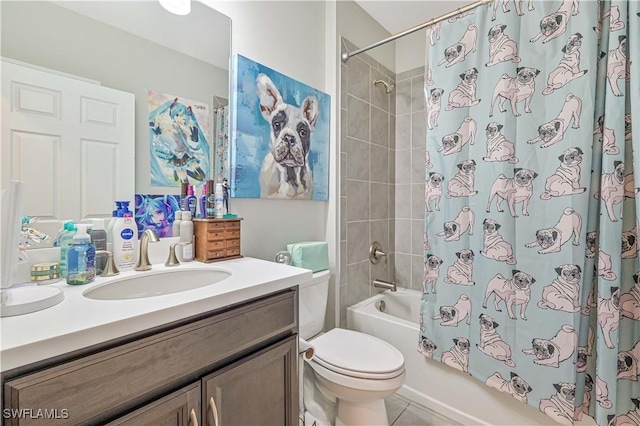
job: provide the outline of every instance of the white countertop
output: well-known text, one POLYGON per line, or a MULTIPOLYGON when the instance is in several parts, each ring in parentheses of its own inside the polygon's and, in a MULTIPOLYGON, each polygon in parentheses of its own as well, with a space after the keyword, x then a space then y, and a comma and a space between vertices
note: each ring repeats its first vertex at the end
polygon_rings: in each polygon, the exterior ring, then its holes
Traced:
POLYGON ((164 324, 241 302, 298 285, 312 279, 312 271, 256 259, 246 258, 212 263, 190 262, 171 268, 155 264, 150 272, 124 272, 116 277, 108 278, 97 277, 95 281, 87 285, 69 286, 63 281, 52 285, 62 288, 66 299, 57 305, 34 313, 0 319, 0 372, 8 370, 164 324), (129 300, 92 300, 83 296, 83 292, 108 281, 166 270, 174 271, 180 269, 216 269, 231 272, 230 277, 218 283, 196 289, 165 295, 129 300))

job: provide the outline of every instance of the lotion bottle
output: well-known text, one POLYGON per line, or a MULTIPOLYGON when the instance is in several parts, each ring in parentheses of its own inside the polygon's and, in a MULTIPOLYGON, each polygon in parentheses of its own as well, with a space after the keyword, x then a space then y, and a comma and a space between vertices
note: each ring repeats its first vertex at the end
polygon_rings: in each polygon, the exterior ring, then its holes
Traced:
POLYGON ((121 272, 130 271, 134 269, 137 256, 137 244, 138 228, 132 213, 128 208, 129 202, 125 200, 123 207, 112 229, 113 245, 113 255, 116 266, 121 272))
POLYGON ((187 262, 193 260, 193 223, 191 220, 191 214, 189 211, 185 211, 182 216, 182 220, 180 224, 180 242, 184 242, 189 244, 182 246, 182 261, 187 262))
POLYGON ((80 285, 92 282, 95 278, 95 248, 91 241, 88 233, 86 224, 77 224, 78 231, 73 237, 71 246, 68 251, 68 273, 66 279, 68 285, 80 285))

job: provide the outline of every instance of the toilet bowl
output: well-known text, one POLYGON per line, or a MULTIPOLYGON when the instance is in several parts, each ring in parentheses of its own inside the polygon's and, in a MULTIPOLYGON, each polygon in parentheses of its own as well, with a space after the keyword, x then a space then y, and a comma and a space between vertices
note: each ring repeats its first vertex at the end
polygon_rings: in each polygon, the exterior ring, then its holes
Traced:
POLYGON ((389 425, 384 399, 395 392, 403 385, 405 377, 404 357, 396 348, 381 339, 355 331, 336 328, 310 341, 315 348, 315 357, 306 363, 313 369, 318 387, 325 396, 337 402, 336 426, 349 425, 389 425))
MULTIPOLYGON (((328 270, 314 274, 310 282, 300 285, 299 300, 299 336, 315 348, 313 358, 304 360, 304 367, 311 367, 315 386, 323 396, 322 401, 334 401, 337 406, 335 413, 335 426, 367 425, 389 425, 384 399, 395 392, 403 385, 405 377, 404 357, 401 352, 390 344, 378 338, 357 331, 335 328, 322 334, 330 274, 328 270)), ((303 392, 313 393, 305 381, 303 392)), ((319 404, 314 404, 315 409, 319 404)))

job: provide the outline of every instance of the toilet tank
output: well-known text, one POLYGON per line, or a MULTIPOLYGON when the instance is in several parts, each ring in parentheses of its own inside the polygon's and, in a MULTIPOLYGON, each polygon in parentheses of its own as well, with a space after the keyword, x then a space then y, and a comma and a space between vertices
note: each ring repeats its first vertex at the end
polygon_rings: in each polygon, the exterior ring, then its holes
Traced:
POLYGON ((324 326, 325 316, 328 297, 330 274, 329 270, 314 273, 311 281, 299 285, 299 336, 305 339, 309 339, 322 331, 324 326))

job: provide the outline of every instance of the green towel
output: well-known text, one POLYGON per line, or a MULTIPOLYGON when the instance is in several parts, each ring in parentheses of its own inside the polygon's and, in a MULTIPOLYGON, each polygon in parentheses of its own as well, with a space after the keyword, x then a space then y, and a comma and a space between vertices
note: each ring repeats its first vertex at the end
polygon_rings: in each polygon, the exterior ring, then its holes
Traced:
POLYGON ((301 242, 287 245, 287 249, 291 254, 291 265, 312 270, 314 272, 325 270, 329 268, 328 253, 328 242, 312 241, 310 242, 301 242))

